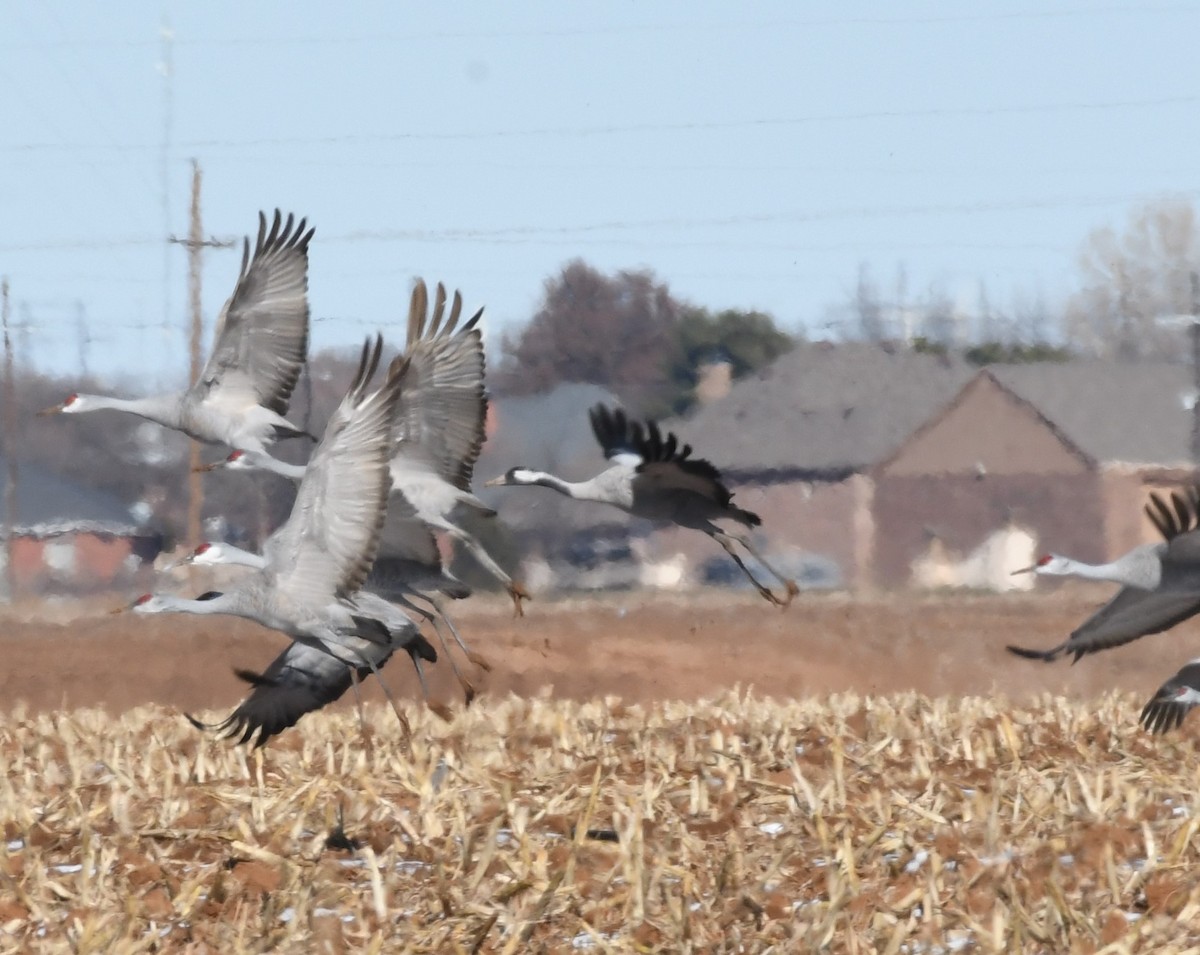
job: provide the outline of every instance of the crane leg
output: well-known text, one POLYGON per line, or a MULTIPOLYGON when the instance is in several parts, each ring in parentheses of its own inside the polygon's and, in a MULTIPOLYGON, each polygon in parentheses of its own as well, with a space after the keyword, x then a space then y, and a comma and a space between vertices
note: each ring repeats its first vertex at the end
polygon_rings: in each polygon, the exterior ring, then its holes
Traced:
POLYGON ((356 667, 350 666, 350 671, 352 688, 354 695, 357 713, 359 721, 361 733, 365 741, 367 735, 367 728, 365 718, 365 714, 358 676, 356 667))
POLYGON ((532 599, 528 591, 501 568, 489 554, 478 539, 455 525, 448 523, 437 525, 446 532, 455 540, 460 542, 466 547, 485 570, 504 584, 514 604, 514 615, 520 617, 524 615, 521 601, 532 599))
POLYGON ((753 584, 763 598, 781 607, 786 607, 794 595, 791 590, 796 586, 789 581, 788 595, 785 600, 781 600, 772 590, 755 577, 737 552, 734 546, 735 541, 740 542, 736 537, 717 529, 708 532, 725 550, 730 557, 753 584))
POLYGON ((475 665, 487 672, 491 672, 492 666, 488 660, 468 647, 446 610, 443 601, 433 596, 426 597, 437 611, 449 629, 455 641, 466 657, 475 665))
POLYGON ((799 588, 793 580, 785 577, 769 563, 753 544, 751 540, 747 535, 739 534, 731 534, 730 536, 739 543, 757 560, 784 586, 786 593, 785 599, 782 605, 786 607, 799 592, 799 588))
MULTIPOLYGON (((412 736, 411 727, 408 720, 401 710, 387 683, 383 680, 379 670, 374 661, 351 650, 354 655, 358 657, 360 665, 369 667, 379 683, 401 726, 405 748, 410 748, 412 736)), ((352 670, 352 681, 356 675, 354 663, 350 663, 352 670)))

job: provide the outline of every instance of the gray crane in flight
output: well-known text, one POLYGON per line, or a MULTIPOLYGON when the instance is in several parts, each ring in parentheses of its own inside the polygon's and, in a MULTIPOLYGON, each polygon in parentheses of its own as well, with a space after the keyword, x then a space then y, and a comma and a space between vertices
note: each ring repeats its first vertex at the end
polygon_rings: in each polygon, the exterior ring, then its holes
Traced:
MULTIPOLYGON (((409 616, 387 601, 361 590, 376 556, 390 485, 388 471, 394 421, 406 360, 399 357, 389 367, 384 385, 372 392, 367 389, 379 361, 383 341, 365 345, 357 376, 329 422, 305 472, 288 520, 274 536, 267 566, 227 592, 209 592, 193 600, 162 594, 145 594, 129 608, 140 613, 227 614, 247 618, 284 633, 297 642, 337 660, 338 667, 323 665, 316 671, 295 664, 317 658, 299 649, 284 654, 260 679, 255 692, 270 684, 275 688, 274 701, 288 699, 287 718, 294 722, 308 705, 323 705, 347 676, 356 686, 360 671, 376 673, 397 648, 427 659, 432 651, 409 616)), ((232 717, 222 725, 249 738, 257 731, 260 745, 269 726, 283 726, 278 717, 262 723, 232 717)), ((407 722, 382 678, 380 682, 407 735, 407 722)))
MULTIPOLYGON (((1126 644, 1147 635, 1163 632, 1200 613, 1200 486, 1171 493, 1169 501, 1153 492, 1144 511, 1164 539, 1137 547, 1109 563, 1091 564, 1056 554, 1043 555, 1034 565, 1014 572, 1111 581, 1122 585, 1116 594, 1070 634, 1067 640, 1045 651, 1011 645, 1006 648, 1016 656, 1050 662, 1071 654, 1073 663, 1089 654, 1126 644)), ((1142 712, 1141 724, 1155 733, 1178 727, 1187 711, 1200 700, 1200 663, 1193 661, 1161 687, 1142 712)))
POLYGON ((314 230, 289 214, 285 222, 277 209, 268 231, 266 216, 260 213, 257 239, 252 256, 248 237, 244 242, 241 270, 233 292, 220 314, 213 350, 198 379, 183 391, 132 399, 76 393, 38 414, 74 414, 110 409, 128 412, 184 433, 199 441, 261 451, 280 438, 308 436, 285 418, 291 395, 307 357, 310 312, 307 296, 308 249, 314 230))

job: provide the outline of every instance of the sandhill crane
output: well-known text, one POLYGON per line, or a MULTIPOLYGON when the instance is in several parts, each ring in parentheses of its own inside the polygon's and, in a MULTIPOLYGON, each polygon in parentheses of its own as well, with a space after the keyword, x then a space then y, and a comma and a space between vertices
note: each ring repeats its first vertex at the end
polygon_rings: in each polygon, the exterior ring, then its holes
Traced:
POLYGON ((692 446, 679 443, 673 433, 668 432, 665 438, 655 422, 631 421, 621 409, 609 409, 601 403, 590 410, 591 427, 612 466, 588 481, 570 482, 548 473, 523 467, 511 468, 506 474, 487 482, 487 486, 546 486, 575 499, 607 503, 645 519, 699 530, 717 540, 765 599, 785 608, 799 591, 797 585, 772 568, 746 535, 726 532, 711 522, 727 518, 750 528, 762 524, 758 515, 733 505, 731 492, 723 485, 719 471, 708 460, 691 458, 692 446), (785 595, 782 599, 756 578, 733 547, 739 543, 785 587, 785 595))
POLYGON ((285 418, 290 397, 306 359, 309 329, 307 290, 308 249, 314 230, 289 214, 284 223, 277 209, 268 232, 266 217, 260 212, 257 238, 252 258, 248 238, 244 241, 242 265, 237 283, 219 318, 213 351, 198 380, 184 391, 135 399, 72 393, 62 404, 43 410, 38 414, 81 413, 105 409, 126 411, 184 433, 196 440, 261 451, 278 439, 307 435, 285 418))
MULTIPOLYGON (((475 653, 466 645, 438 596, 439 592, 460 600, 470 594, 470 589, 442 569, 435 541, 424 527, 416 524, 415 546, 399 544, 399 534, 385 525, 383 546, 404 547, 405 556, 377 556, 363 585, 364 591, 387 600, 396 602, 411 610, 433 626, 446 653, 446 659, 463 689, 468 703, 475 699, 475 687, 461 671, 449 650, 440 628, 444 623, 469 660, 484 669, 490 670, 490 663, 475 653), (422 555, 419 550, 421 533, 428 538, 428 547, 422 555), (433 608, 433 613, 416 602, 421 600, 433 608)), ((274 537, 268 539, 262 555, 225 543, 206 541, 168 568, 189 564, 201 566, 238 565, 263 570, 269 570, 278 545, 274 537)), ((437 660, 436 654, 432 657, 413 654, 413 644, 408 649, 423 689, 428 694, 421 663, 422 659, 437 660)))
MULTIPOLYGON (((399 395, 405 360, 394 360, 382 387, 373 393, 366 389, 379 361, 383 341, 377 337, 373 349, 368 341, 355 379, 330 421, 307 467, 288 521, 275 534, 269 566, 229 592, 210 592, 194 600, 161 594, 141 596, 130 608, 139 613, 182 612, 197 614, 227 614, 252 619, 338 659, 355 681, 358 669, 365 666, 375 673, 393 651, 421 639, 415 624, 398 607, 360 590, 374 560, 385 515, 389 486, 388 465, 392 444, 393 419, 399 395)), ((382 679, 380 683, 406 731, 408 725, 382 679)))
MULTIPOLYGON (((459 292, 455 292, 449 315, 445 317, 446 291, 439 282, 432 315, 428 316, 428 294, 424 281, 417 279, 410 301, 406 354, 408 365, 396 421, 395 446, 390 469, 393 488, 390 513, 397 519, 409 519, 445 533, 468 549, 483 567, 506 586, 519 616, 529 593, 497 564, 480 541, 453 519, 452 511, 461 504, 489 517, 495 512, 469 490, 474 466, 483 442, 486 407, 483 348, 478 324, 482 309, 458 328, 463 304, 459 292)), ((287 464, 267 454, 235 451, 224 460, 205 468, 264 469, 295 480, 304 475, 304 466, 287 464)))
MULTIPOLYGON (((1200 612, 1200 487, 1170 494, 1170 506, 1154 492, 1144 510, 1164 539, 1160 542, 1139 546, 1107 564, 1090 564, 1053 554, 1044 555, 1033 566, 1013 572, 1078 577, 1116 582, 1123 585, 1114 597, 1076 629, 1065 642, 1044 651, 1009 645, 1007 649, 1018 656, 1050 662, 1070 653, 1076 663, 1082 656, 1131 642, 1143 636, 1163 632, 1200 612)), ((1194 660, 1163 686, 1145 708, 1140 722, 1156 733, 1178 726, 1184 715, 1200 698, 1196 685, 1200 667, 1194 660)))

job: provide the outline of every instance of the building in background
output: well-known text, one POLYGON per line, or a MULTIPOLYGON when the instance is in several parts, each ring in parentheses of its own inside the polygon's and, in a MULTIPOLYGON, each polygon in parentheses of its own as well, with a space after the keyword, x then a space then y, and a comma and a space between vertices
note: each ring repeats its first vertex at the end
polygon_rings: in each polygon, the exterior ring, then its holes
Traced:
MULTIPOLYGON (((55 594, 83 594, 150 584, 153 562, 162 547, 162 537, 131 515, 130 506, 111 495, 74 483, 41 467, 24 464, 20 466, 15 498, 15 517, 11 531, 11 547, 7 537, 0 548, 0 597, 6 600, 16 597, 55 594)), ((0 474, 8 474, 4 460, 0 456, 0 474)), ((0 533, 9 534, 6 521, 0 533)))

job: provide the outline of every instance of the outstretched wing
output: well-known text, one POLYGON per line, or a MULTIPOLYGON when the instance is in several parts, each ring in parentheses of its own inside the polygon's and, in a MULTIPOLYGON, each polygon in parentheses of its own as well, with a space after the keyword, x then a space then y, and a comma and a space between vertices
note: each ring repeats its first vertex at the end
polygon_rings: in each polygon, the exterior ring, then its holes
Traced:
MULTIPOLYGON (((1185 568, 1200 569, 1200 487, 1190 486, 1180 491, 1171 492, 1169 503, 1156 493, 1151 493, 1150 500, 1145 507, 1145 513, 1159 531, 1168 545, 1163 559, 1165 576, 1185 568)), ((1195 573, 1196 578, 1200 581, 1200 573, 1195 573)))
POLYGON ((428 311, 428 295, 424 281, 418 280, 411 295, 406 355, 409 361, 396 420, 397 455, 423 462, 445 480, 464 490, 469 489, 475 463, 484 442, 487 403, 484 390, 485 362, 479 323, 482 308, 459 328, 463 300, 456 290, 447 317, 445 287, 438 283, 432 315, 428 311))
POLYGON ((389 461, 395 412, 405 359, 393 360, 384 385, 373 393, 366 389, 379 361, 383 341, 377 336, 373 348, 368 340, 354 382, 332 417, 306 468, 289 518, 277 535, 271 555, 280 563, 272 568, 279 593, 300 603, 319 604, 354 593, 361 587, 376 556, 390 490, 389 461))
MULTIPOLYGON (((259 748, 274 736, 294 725, 306 714, 320 709, 339 699, 352 685, 351 668, 319 648, 305 643, 293 642, 260 674, 238 668, 235 673, 254 688, 229 716, 215 724, 205 724, 193 717, 187 716, 197 728, 217 730, 227 739, 237 737, 238 744, 254 741, 254 748, 259 748)), ((417 632, 403 648, 412 656, 433 662, 437 659, 436 650, 417 632)), ((382 668, 396 648, 392 647, 375 659, 376 669, 382 668)), ((360 682, 371 674, 370 666, 355 667, 360 682)))
POLYGON ((656 423, 630 420, 622 409, 610 409, 601 403, 590 409, 589 416, 593 431, 607 459, 636 468, 639 480, 656 490, 686 490, 710 498, 722 506, 729 504, 732 494, 723 483, 718 469, 708 460, 693 458, 690 444, 679 442, 675 434, 667 431, 665 437, 656 423))
POLYGON ((310 314, 307 296, 308 249, 314 230, 306 227, 306 219, 295 222, 291 213, 283 223, 277 209, 268 232, 266 217, 260 212, 258 237, 251 257, 249 239, 244 240, 242 267, 235 288, 219 318, 213 351, 192 390, 211 400, 250 400, 282 415, 287 411, 289 400, 307 356, 310 314))
POLYGON ((1163 684, 1143 709, 1140 718, 1140 724, 1152 733, 1164 733, 1181 725, 1186 714, 1200 702, 1200 659, 1193 659, 1163 684))

